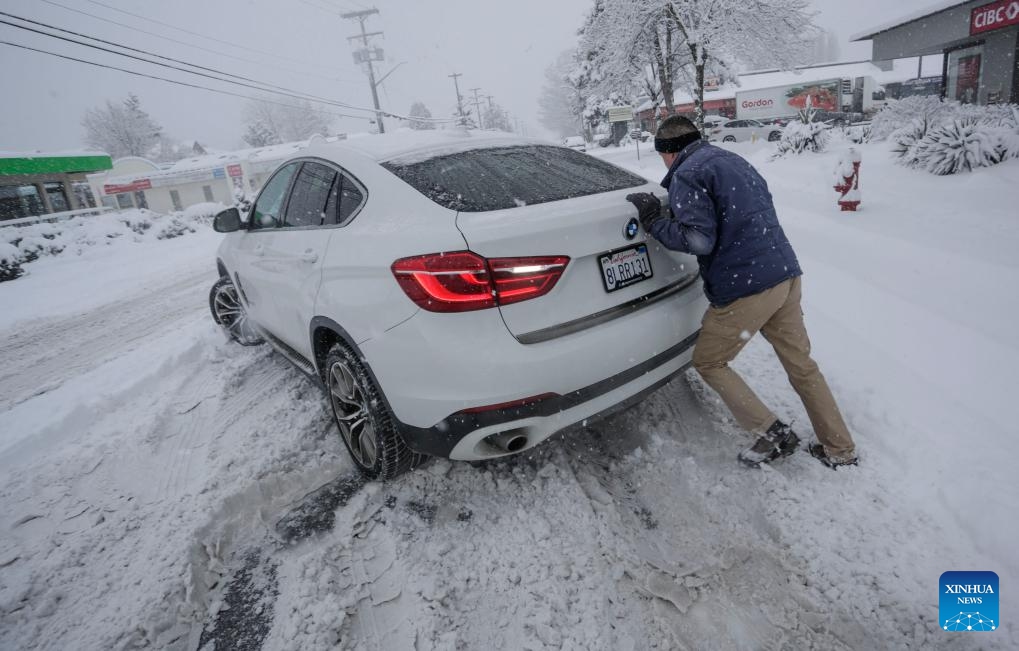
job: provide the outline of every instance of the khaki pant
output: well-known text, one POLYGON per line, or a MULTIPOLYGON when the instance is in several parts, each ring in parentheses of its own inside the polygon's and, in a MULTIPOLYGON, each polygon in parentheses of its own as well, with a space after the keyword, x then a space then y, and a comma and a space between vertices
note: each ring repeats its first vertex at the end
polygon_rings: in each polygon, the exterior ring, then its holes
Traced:
POLYGON ((757 294, 739 299, 722 307, 709 307, 702 322, 702 328, 693 353, 693 365, 703 378, 720 396, 743 428, 756 433, 766 430, 777 418, 761 401, 729 364, 758 330, 773 347, 793 387, 801 398, 816 435, 829 456, 847 458, 855 457, 854 444, 825 379, 810 356, 810 344, 803 320, 801 305, 801 277, 796 277, 757 294))

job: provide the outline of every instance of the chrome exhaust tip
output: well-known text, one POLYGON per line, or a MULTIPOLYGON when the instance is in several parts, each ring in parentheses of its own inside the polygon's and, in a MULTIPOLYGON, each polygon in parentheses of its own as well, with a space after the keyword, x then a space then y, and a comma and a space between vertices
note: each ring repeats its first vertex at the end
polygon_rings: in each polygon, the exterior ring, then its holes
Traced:
POLYGON ((486 441, 498 449, 504 452, 511 453, 517 452, 525 448, 528 442, 528 437, 517 430, 496 434, 486 437, 486 441))

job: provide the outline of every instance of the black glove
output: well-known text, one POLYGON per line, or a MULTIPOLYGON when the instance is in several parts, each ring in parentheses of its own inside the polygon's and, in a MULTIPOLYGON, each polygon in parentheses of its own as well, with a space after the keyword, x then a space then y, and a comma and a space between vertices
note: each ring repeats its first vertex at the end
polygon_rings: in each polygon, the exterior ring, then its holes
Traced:
POLYGON ((634 193, 626 196, 625 199, 633 204, 638 209, 638 218, 643 228, 646 232, 650 232, 651 225, 656 221, 664 216, 660 200, 653 193, 634 193))

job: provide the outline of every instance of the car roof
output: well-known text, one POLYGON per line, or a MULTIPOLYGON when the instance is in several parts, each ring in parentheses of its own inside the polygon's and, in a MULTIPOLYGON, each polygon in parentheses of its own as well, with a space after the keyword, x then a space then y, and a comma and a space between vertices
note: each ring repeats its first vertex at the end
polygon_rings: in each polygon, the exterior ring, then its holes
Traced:
POLYGON ((475 149, 538 144, 552 145, 546 141, 495 132, 457 130, 423 130, 401 129, 394 133, 366 135, 333 142, 316 144, 301 153, 341 161, 347 152, 354 152, 380 163, 385 162, 408 164, 425 160, 438 156, 452 154, 475 149))

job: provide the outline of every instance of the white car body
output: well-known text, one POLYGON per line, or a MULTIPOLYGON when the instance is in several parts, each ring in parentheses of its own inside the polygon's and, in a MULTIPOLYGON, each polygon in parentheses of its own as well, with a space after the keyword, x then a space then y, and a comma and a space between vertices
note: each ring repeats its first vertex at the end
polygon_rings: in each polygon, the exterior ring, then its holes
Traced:
POLYGON ((325 327, 358 352, 376 381, 407 445, 417 452, 475 461, 507 454, 485 441, 493 434, 511 431, 526 437, 526 450, 560 430, 652 391, 689 365, 705 304, 694 257, 665 249, 632 223, 636 213, 624 197, 632 192, 663 192, 651 182, 605 193, 484 212, 459 212, 432 201, 379 163, 401 164, 469 150, 539 144, 518 138, 433 133, 374 136, 311 147, 294 160, 324 165, 353 178, 366 196, 349 221, 343 225, 243 230, 227 234, 218 252, 220 273, 235 281, 248 313, 272 344, 311 376, 322 377, 323 351, 315 349, 325 327), (394 261, 425 254, 466 251, 485 257, 569 256, 564 272, 548 294, 522 302, 457 313, 432 312, 414 303, 395 278, 394 261), (654 276, 612 292, 607 292, 599 255, 645 241, 654 276), (499 407, 540 395, 525 406, 499 407), (636 237, 627 240, 627 226, 636 237))
POLYGON ((755 139, 760 140, 775 140, 781 133, 781 127, 773 125, 765 125, 755 120, 744 119, 742 120, 732 120, 718 124, 709 129, 709 141, 716 142, 743 142, 755 139))

